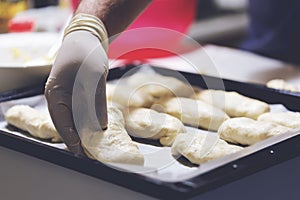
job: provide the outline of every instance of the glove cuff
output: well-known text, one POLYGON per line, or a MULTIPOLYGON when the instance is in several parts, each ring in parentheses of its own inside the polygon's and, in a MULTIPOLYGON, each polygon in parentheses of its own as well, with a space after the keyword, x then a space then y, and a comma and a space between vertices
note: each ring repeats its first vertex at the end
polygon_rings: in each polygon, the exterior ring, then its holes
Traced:
POLYGON ((84 30, 89 32, 96 36, 100 41, 101 42, 103 47, 106 52, 108 51, 108 36, 107 31, 103 22, 98 18, 92 15, 81 13, 79 13, 73 17, 70 23, 66 28, 64 31, 64 38, 70 33, 74 31, 80 30, 84 30))

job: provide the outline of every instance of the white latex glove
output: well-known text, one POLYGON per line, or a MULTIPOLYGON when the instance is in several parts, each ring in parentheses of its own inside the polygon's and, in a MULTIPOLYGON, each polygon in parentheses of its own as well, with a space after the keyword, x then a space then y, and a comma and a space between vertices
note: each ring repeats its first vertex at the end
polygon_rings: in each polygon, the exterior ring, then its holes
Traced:
POLYGON ((107 125, 107 112, 106 91, 105 89, 108 70, 108 65, 107 56, 98 38, 89 32, 85 31, 74 31, 66 36, 53 66, 45 88, 45 94, 48 104, 48 108, 53 121, 57 130, 63 139, 65 143, 72 152, 80 155, 84 155, 80 139, 80 132, 84 129, 89 129, 93 132, 101 129, 106 129, 107 125))

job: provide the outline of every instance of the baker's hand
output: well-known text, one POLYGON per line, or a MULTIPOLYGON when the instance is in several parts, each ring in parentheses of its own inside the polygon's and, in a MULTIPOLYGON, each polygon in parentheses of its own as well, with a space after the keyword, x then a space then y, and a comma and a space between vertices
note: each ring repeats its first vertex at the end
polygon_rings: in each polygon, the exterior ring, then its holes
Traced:
POLYGON ((85 155, 81 145, 80 132, 84 129, 89 129, 92 131, 96 131, 100 129, 106 129, 107 123, 106 84, 106 80, 108 69, 107 58, 106 53, 101 44, 99 39, 94 35, 87 31, 78 30, 70 33, 65 37, 54 64, 47 82, 45 90, 45 94, 48 104, 48 108, 52 119, 57 130, 71 152, 81 155, 85 155))

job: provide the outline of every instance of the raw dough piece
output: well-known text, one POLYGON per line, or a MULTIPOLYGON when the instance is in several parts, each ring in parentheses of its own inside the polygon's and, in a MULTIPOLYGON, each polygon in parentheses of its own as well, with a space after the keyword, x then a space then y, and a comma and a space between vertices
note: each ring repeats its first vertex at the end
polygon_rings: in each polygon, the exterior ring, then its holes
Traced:
POLYGON ((280 112, 276 113, 266 113, 260 116, 259 116, 258 120, 261 121, 267 121, 271 122, 284 126, 291 128, 295 128, 300 127, 300 113, 298 112, 280 112))
POLYGON ((60 136, 56 130, 52 121, 50 115, 37 110, 26 105, 16 105, 12 107, 5 113, 5 118, 8 123, 22 130, 29 132, 32 136, 43 139, 51 139, 52 142, 61 142, 62 140, 60 136))
POLYGON ((126 107, 150 107, 154 101, 154 98, 150 95, 146 93, 141 90, 135 90, 129 87, 120 85, 115 85, 107 83, 106 86, 106 96, 108 101, 111 101, 126 107))
POLYGON ((295 85, 288 83, 282 79, 273 79, 266 83, 267 87, 276 89, 281 90, 283 90, 295 92, 299 92, 299 88, 295 85))
POLYGON ((230 154, 234 153, 243 149, 243 148, 238 146, 229 144, 223 140, 219 139, 218 136, 212 136, 212 134, 192 133, 187 133, 183 134, 179 134, 176 138, 172 146, 172 154, 175 156, 182 155, 188 159, 191 162, 195 164, 201 164, 211 160, 219 158, 224 156, 230 154))
POLYGON ((181 97, 177 98, 175 97, 166 99, 162 99, 152 106, 153 109, 162 112, 172 115, 179 119, 184 123, 196 127, 200 127, 209 130, 217 131, 219 127, 223 122, 229 118, 227 114, 221 110, 213 106, 202 101, 186 98, 181 97))
POLYGON ((124 114, 125 120, 125 126, 130 135, 141 138, 146 138, 155 140, 159 139, 161 144, 165 146, 171 146, 177 135, 177 134, 186 132, 185 128, 181 121, 174 117, 170 115, 163 113, 159 113, 153 110, 145 108, 133 108, 128 111, 124 114))
POLYGON ((246 117, 254 119, 257 119, 258 116, 264 113, 269 112, 270 108, 268 104, 264 102, 244 96, 235 92, 228 92, 220 90, 204 90, 194 96, 196 97, 195 98, 206 102, 207 103, 211 104, 223 110, 231 117, 246 117))
POLYGON ((282 126, 279 125, 274 123, 261 121, 257 121, 249 118, 242 117, 240 118, 233 118, 228 120, 222 124, 218 131, 220 135, 220 137, 228 142, 239 144, 247 145, 251 145, 268 138, 279 134, 284 133, 290 130, 290 128, 282 126))
POLYGON ((97 160, 101 162, 107 162, 128 164, 143 165, 144 163, 144 158, 140 151, 138 147, 131 139, 127 133, 124 127, 124 119, 122 114, 120 110, 115 107, 110 106, 107 113, 108 115, 108 128, 104 131, 95 132, 91 132, 87 130, 82 131, 81 140, 82 138, 82 143, 85 149, 87 154, 92 158, 97 160))
POLYGON ((188 97, 192 95, 194 93, 193 89, 188 83, 184 83, 184 82, 176 78, 169 76, 163 76, 159 74, 143 73, 139 72, 131 76, 127 79, 127 84, 134 88, 138 88, 155 97, 172 96, 188 97))

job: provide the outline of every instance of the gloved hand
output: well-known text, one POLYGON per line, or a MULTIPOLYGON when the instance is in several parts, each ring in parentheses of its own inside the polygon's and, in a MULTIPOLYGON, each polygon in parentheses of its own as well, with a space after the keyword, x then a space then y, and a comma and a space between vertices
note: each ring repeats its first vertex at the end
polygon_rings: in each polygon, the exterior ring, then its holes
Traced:
POLYGON ((80 132, 87 129, 94 131, 101 129, 106 129, 107 125, 107 121, 106 84, 106 80, 108 69, 107 55, 101 44, 99 39, 94 35, 87 31, 77 30, 66 35, 63 42, 51 71, 50 75, 46 84, 45 94, 48 104, 48 108, 52 119, 56 128, 71 152, 82 155, 84 154, 80 139, 80 132))

